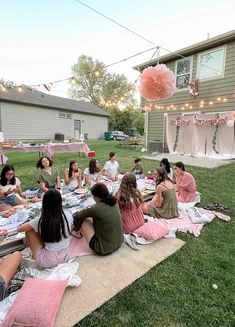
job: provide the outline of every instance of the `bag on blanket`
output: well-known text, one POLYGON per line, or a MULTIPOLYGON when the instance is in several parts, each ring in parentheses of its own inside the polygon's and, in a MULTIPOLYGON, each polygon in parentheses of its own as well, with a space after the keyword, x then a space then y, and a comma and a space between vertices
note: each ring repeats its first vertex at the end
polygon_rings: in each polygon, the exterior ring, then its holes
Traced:
POLYGON ((201 223, 210 223, 211 221, 211 220, 207 214, 205 213, 204 209, 195 207, 193 207, 188 209, 188 214, 192 222, 192 223, 196 224, 201 223))

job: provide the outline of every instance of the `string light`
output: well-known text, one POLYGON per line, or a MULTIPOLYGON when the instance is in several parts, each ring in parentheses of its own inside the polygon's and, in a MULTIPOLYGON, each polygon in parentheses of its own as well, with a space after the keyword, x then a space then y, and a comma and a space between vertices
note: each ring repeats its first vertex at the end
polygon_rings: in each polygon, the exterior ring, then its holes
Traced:
POLYGON ((100 76, 100 71, 96 70, 94 73, 95 76, 98 77, 100 76))
POLYGON ((21 86, 18 87, 18 92, 22 92, 23 90, 21 86))
POLYGON ((222 100, 225 102, 227 102, 227 99, 225 98, 222 100))
POLYGON ((221 101, 221 98, 219 97, 218 96, 217 101, 221 101))
POLYGON ((211 101, 210 100, 209 105, 213 105, 213 101, 211 101))

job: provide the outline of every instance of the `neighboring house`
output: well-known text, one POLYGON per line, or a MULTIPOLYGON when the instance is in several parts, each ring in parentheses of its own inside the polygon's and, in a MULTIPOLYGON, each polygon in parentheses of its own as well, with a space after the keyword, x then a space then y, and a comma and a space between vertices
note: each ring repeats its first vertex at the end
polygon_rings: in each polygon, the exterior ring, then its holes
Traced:
POLYGON ((56 132, 64 134, 65 139, 74 138, 79 139, 80 134, 88 134, 88 139, 94 139, 103 138, 104 132, 108 130, 108 122, 109 114, 104 110, 90 103, 82 101, 77 101, 70 99, 49 95, 27 86, 23 86, 20 93, 17 88, 8 88, 4 91, 0 89, 0 129, 4 134, 5 139, 12 140, 54 140, 56 132))
MULTIPOLYGON (((166 100, 151 103, 142 98, 141 105, 143 108, 151 105, 151 111, 146 114, 145 128, 146 138, 146 145, 153 151, 155 146, 157 151, 162 147, 162 143, 166 141, 164 130, 164 113, 168 113, 169 116, 178 116, 196 113, 206 113, 235 111, 235 30, 223 34, 161 57, 160 56, 159 63, 166 64, 168 68, 172 70, 176 77, 176 81, 177 91, 172 97, 166 100), (190 96, 188 83, 195 80, 195 78, 199 78, 199 95, 194 99, 190 96)), ((139 65, 133 68, 141 71, 148 66, 155 66, 157 63, 157 58, 148 62, 139 65)))

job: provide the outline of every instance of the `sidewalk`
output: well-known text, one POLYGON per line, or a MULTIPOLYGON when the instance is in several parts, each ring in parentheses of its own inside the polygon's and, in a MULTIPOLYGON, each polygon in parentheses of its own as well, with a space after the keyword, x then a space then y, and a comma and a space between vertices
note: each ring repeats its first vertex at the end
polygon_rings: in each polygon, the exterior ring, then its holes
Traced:
POLYGON ((159 153, 154 156, 144 156, 141 158, 152 160, 161 161, 162 158, 166 158, 172 163, 179 161, 183 162, 186 166, 188 165, 200 167, 209 168, 215 168, 223 165, 227 165, 231 163, 235 163, 235 160, 228 160, 209 158, 197 157, 193 157, 185 155, 174 154, 164 153, 159 153))

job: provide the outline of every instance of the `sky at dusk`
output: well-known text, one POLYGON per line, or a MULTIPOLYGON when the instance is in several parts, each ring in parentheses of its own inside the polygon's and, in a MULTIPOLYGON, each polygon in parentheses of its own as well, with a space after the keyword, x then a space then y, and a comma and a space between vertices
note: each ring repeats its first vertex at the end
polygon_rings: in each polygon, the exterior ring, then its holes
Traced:
MULTIPOLYGON (((153 47, 151 43, 139 38, 82 5, 77 0, 43 0, 39 1, 19 0, 0 0, 0 78, 11 80, 18 84, 43 84, 66 78, 71 76, 71 66, 76 62, 81 53, 103 62, 107 65, 153 47)), ((216 0, 199 1, 149 0, 83 0, 83 2, 139 34, 153 43, 171 51, 175 51, 206 39, 235 29, 235 0, 220 1, 216 0)), ((138 73, 131 68, 135 65, 150 60, 154 52, 153 50, 132 59, 108 68, 111 73, 125 74, 131 83, 138 77, 138 73)), ((67 90, 67 83, 58 83, 52 93, 61 96, 66 96, 67 90)), ((166 51, 160 50, 160 55, 165 55, 166 51)))

